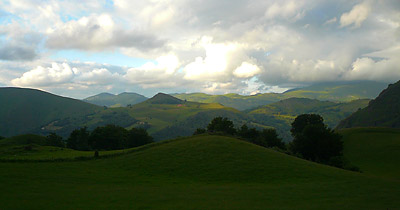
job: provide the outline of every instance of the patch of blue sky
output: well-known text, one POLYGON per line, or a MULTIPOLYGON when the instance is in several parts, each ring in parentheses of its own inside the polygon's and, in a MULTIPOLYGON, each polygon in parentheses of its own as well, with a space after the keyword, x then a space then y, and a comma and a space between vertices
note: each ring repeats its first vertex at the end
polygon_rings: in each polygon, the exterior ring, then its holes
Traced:
POLYGON ((4 25, 8 24, 12 22, 12 20, 18 20, 19 18, 19 17, 11 13, 9 13, 5 11, 0 9, 0 25, 4 25))
POLYGON ((147 59, 139 58, 133 58, 117 52, 95 52, 91 53, 75 50, 61 50, 54 53, 51 57, 51 59, 58 60, 78 61, 83 62, 93 62, 101 64, 108 64, 117 66, 132 67, 138 67, 148 62, 155 62, 147 59))
POLYGON ((107 9, 112 8, 113 8, 114 4, 113 0, 105 0, 105 8, 109 8, 107 9))

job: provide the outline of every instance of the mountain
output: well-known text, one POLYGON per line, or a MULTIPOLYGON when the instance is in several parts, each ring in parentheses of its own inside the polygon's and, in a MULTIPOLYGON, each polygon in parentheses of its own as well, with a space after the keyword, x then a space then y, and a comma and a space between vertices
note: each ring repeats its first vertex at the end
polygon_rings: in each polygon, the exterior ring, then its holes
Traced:
POLYGON ((119 109, 107 109, 78 100, 59 96, 39 90, 20 88, 0 88, 0 100, 2 106, 0 110, 0 136, 11 136, 29 133, 46 135, 50 132, 55 132, 60 135, 67 137, 72 130, 78 127, 86 126, 91 129, 103 125, 112 123, 123 126, 129 126, 137 121, 127 113, 127 110, 119 109))
POLYGON ((311 113, 320 114, 324 119, 324 121, 329 127, 334 128, 343 119, 349 116, 358 109, 366 107, 369 101, 368 99, 363 99, 346 102, 338 103, 327 101, 320 101, 315 99, 299 98, 291 98, 283 100, 247 111, 248 115, 254 118, 257 122, 277 128, 280 133, 286 140, 290 140, 290 130, 291 124, 296 117, 301 114, 307 114, 311 113))
POLYGON ((150 134, 154 137, 156 141, 173 138, 180 136, 184 136, 191 135, 198 128, 205 127, 214 117, 221 116, 231 118, 238 126, 246 122, 250 122, 250 119, 244 114, 235 109, 218 104, 212 104, 184 101, 167 94, 159 93, 153 97, 141 103, 132 106, 128 108, 130 115, 139 121, 133 126, 146 128, 150 134))
POLYGON ((329 82, 317 84, 306 87, 293 89, 280 94, 274 93, 270 93, 258 94, 250 96, 245 96, 236 94, 214 95, 210 95, 202 93, 178 94, 174 94, 172 95, 178 98, 184 100, 207 103, 219 103, 225 106, 232 107, 239 110, 246 110, 276 102, 281 100, 295 97, 298 98, 306 98, 337 102, 348 102, 359 99, 371 99, 376 97, 381 90, 385 88, 387 84, 378 82, 368 81, 358 81, 356 82, 329 82))
POLYGON ((84 99, 84 101, 89 103, 101 106, 114 107, 125 107, 129 105, 133 105, 144 101, 148 99, 146 97, 136 93, 131 93, 125 92, 120 94, 116 95, 108 93, 103 93, 93 96, 84 99))
POLYGON ((336 102, 347 102, 359 99, 373 99, 388 85, 385 83, 370 81, 350 81, 348 82, 328 82, 316 84, 306 87, 296 89, 292 91, 286 91, 283 95, 287 98, 293 97, 304 98, 333 101, 336 102))
MULTIPOLYGON (((85 161, 45 162, 30 162, 8 163, 0 162, 0 181, 2 188, 0 192, 0 202, 3 209, 29 209, 33 208, 44 209, 56 207, 60 209, 176 209, 397 209, 400 205, 400 184, 397 180, 382 178, 369 173, 357 173, 311 162, 229 137, 203 135, 162 142, 130 150, 123 154, 111 157, 85 161)), ((397 164, 392 166, 399 168, 397 164)))
POLYGON ((171 94, 180 99, 190 101, 205 103, 219 103, 225 106, 234 108, 242 111, 243 110, 249 109, 278 101, 283 98, 281 94, 274 93, 270 93, 260 94, 248 96, 236 94, 230 93, 232 94, 218 95, 211 95, 203 93, 191 93, 187 94, 171 94))
POLYGON ((146 101, 145 103, 152 104, 180 104, 184 103, 184 101, 170 95, 163 93, 159 93, 154 96, 146 101))
POLYGON ((359 110, 340 123, 337 128, 339 129, 341 128, 364 127, 385 127, 400 128, 400 80, 397 83, 389 85, 386 89, 381 92, 378 97, 370 102, 368 106, 363 109, 359 110))

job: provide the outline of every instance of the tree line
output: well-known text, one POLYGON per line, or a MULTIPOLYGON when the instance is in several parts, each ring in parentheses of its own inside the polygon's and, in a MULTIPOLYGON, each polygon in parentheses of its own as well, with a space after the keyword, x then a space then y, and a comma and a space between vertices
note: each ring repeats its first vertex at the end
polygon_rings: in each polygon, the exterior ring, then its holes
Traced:
POLYGON ((142 128, 133 128, 128 130, 120 126, 109 124, 111 125, 101 126, 96 128, 92 131, 90 131, 85 127, 80 128, 73 130, 68 138, 64 141, 62 137, 57 135, 54 133, 50 133, 46 138, 49 143, 50 141, 52 146, 65 147, 70 148, 76 150, 84 151, 97 150, 113 150, 124 149, 141 146, 150 143, 154 142, 152 137, 148 134, 146 130, 142 128))

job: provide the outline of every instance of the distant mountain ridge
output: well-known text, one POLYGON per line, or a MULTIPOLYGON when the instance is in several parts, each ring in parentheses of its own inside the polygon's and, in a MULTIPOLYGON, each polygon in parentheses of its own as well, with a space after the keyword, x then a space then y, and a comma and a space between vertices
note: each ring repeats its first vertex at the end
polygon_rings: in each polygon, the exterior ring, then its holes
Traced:
POLYGON ((363 109, 359 110, 341 122, 340 123, 337 128, 339 129, 343 128, 362 127, 385 127, 400 128, 400 80, 394 84, 389 85, 386 89, 381 92, 378 97, 370 102, 368 106, 363 109))
POLYGON ((136 93, 124 92, 117 95, 112 94, 108 93, 102 93, 83 99, 83 101, 93 104, 101 106, 114 107, 125 107, 129 105, 132 105, 140 103, 148 99, 148 98, 142 95, 136 93))
POLYGON ((246 110, 253 109, 257 107, 269 104, 290 98, 303 98, 316 99, 321 101, 344 102, 348 102, 359 99, 373 99, 388 85, 385 83, 370 81, 356 81, 354 82, 329 82, 316 84, 306 87, 292 89, 282 93, 266 93, 247 96, 236 94, 212 95, 201 93, 173 94, 171 95, 180 99, 185 100, 206 103, 219 103, 225 106, 232 107, 239 110, 246 110))

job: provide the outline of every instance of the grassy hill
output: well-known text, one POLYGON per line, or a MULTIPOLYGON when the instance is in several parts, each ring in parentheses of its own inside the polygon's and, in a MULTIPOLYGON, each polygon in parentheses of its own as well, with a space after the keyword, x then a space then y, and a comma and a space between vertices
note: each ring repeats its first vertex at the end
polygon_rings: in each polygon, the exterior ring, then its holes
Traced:
POLYGON ((376 99, 372 100, 367 107, 356 112, 341 122, 338 126, 338 128, 364 127, 387 127, 400 128, 400 80, 397 83, 389 85, 387 89, 383 90, 376 99))
POLYGON ((136 93, 129 93, 126 92, 116 95, 108 93, 103 93, 93 96, 84 99, 84 101, 89 103, 101 106, 116 107, 125 107, 129 105, 133 105, 144 101, 148 99, 144 96, 136 93))
POLYGON ((400 181, 400 169, 399 165, 400 159, 400 129, 382 128, 354 128, 350 129, 346 129, 339 131, 344 137, 344 154, 351 162, 353 164, 359 167, 364 173, 395 180, 400 181))
POLYGON ((129 154, 111 158, 87 161, 36 163, 0 163, 0 188, 0 204, 3 209, 94 209, 253 209, 394 209, 400 206, 400 181, 382 179, 371 175, 352 172, 313 163, 228 137, 214 136, 197 136, 189 138, 157 143, 129 154))
POLYGON ((219 116, 229 117, 238 123, 242 123, 246 118, 244 114, 232 108, 226 107, 219 104, 210 104, 184 101, 166 94, 159 93, 150 99, 146 101, 128 108, 130 115, 139 121, 133 126, 138 127, 143 127, 148 128, 148 132, 157 140, 161 140, 190 135, 194 132, 196 128, 203 127, 209 123, 214 117, 219 116))
POLYGON ((267 93, 250 96, 245 96, 236 94, 214 95, 210 95, 202 93, 178 94, 174 94, 172 95, 178 98, 184 100, 206 103, 219 103, 225 106, 232 107, 239 110, 244 110, 251 109, 286 99, 295 97, 300 98, 318 99, 318 100, 338 102, 348 102, 359 99, 371 99, 378 96, 379 92, 387 86, 387 84, 383 83, 368 81, 359 81, 357 82, 333 82, 316 84, 306 87, 293 89, 280 94, 274 93, 267 93))
POLYGON ((283 100, 247 111, 247 114, 261 124, 268 125, 277 128, 281 135, 286 140, 290 140, 290 132, 291 124, 298 115, 302 114, 311 113, 320 114, 324 119, 324 121, 329 127, 334 128, 343 119, 351 115, 351 114, 359 109, 367 106, 369 101, 368 99, 363 99, 347 102, 338 103, 327 101, 320 101, 315 99, 299 98, 291 98, 283 100))
POLYGON ((0 136, 11 136, 29 133, 42 134, 46 134, 50 132, 54 132, 65 137, 75 128, 80 127, 87 126, 92 129, 98 126, 109 124, 117 124, 125 127, 135 123, 137 121, 128 114, 127 110, 121 109, 107 109, 78 100, 54 95, 40 90, 20 88, 0 88, 0 100, 2 104, 0 111, 0 136))
POLYGON ((2 107, 0 111, 0 135, 9 136, 31 132, 40 129, 44 126, 58 119, 78 117, 88 115, 102 109, 100 107, 77 100, 54 95, 49 93, 34 89, 12 88, 0 88, 0 100, 2 103, 2 107))

